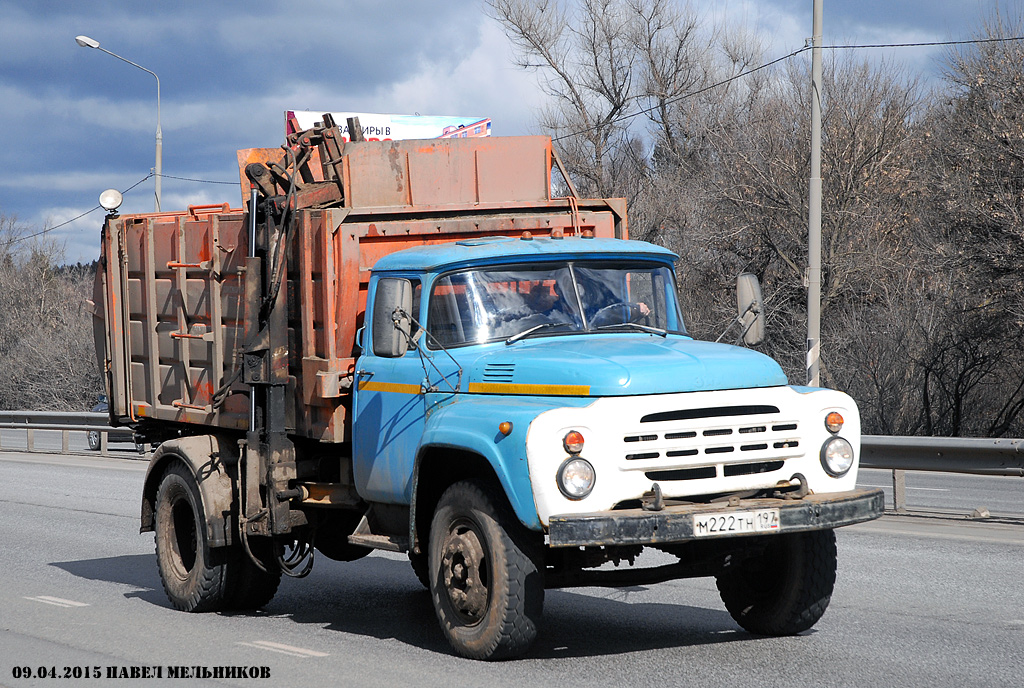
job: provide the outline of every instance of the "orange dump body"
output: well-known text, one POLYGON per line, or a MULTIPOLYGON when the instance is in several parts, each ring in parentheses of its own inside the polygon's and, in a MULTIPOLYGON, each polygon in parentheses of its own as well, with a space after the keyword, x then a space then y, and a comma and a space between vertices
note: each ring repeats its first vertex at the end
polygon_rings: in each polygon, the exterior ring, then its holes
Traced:
MULTIPOLYGON (((370 271, 378 258, 405 248, 484 236, 592 232, 595 236, 626 238, 625 200, 551 198, 551 143, 548 137, 497 137, 487 138, 346 143, 342 161, 341 200, 327 208, 295 208, 286 254, 286 281, 289 327, 287 428, 294 435, 332 443, 349 440, 349 392, 355 365, 357 328, 361 326, 370 271)), ((184 212, 112 216, 105 222, 96 290, 97 346, 102 349, 112 418, 123 423, 165 422, 202 425, 241 431, 249 429, 249 386, 241 381, 242 352, 253 335, 246 331, 246 309, 255 287, 246 275, 249 229, 248 212, 224 206, 193 207, 184 212)), ((273 149, 239 151, 239 163, 270 159, 273 149)))

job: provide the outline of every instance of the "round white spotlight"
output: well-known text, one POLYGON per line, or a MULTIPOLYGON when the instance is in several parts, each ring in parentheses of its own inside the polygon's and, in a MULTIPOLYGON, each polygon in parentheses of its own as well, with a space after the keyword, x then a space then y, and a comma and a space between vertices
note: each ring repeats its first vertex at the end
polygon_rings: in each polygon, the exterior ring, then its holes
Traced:
POLYGON ((108 212, 112 212, 116 211, 123 201, 123 197, 121 193, 115 189, 108 189, 101 193, 99 197, 100 206, 104 208, 108 212))

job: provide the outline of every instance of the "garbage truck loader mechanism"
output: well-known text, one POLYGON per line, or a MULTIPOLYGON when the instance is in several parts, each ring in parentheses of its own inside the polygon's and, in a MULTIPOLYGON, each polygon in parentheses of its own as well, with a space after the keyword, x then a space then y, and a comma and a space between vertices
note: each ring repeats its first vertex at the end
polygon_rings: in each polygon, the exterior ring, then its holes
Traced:
MULTIPOLYGON (((160 576, 172 605, 187 612, 256 608, 272 600, 281 577, 308 574, 316 552, 334 560, 353 561, 375 548, 407 553, 418 578, 430 591, 440 626, 457 653, 482 660, 518 656, 530 648, 541 620, 545 587, 650 583, 685 577, 714 576, 726 607, 743 629, 763 635, 795 634, 814 625, 828 606, 837 568, 834 528, 874 518, 882 511, 882 492, 855 489, 860 433, 857 405, 837 390, 789 386, 776 362, 747 348, 697 341, 687 334, 677 299, 672 252, 626 238, 625 203, 619 199, 551 198, 552 147, 546 136, 345 143, 328 115, 321 126, 291 135, 282 148, 239 151, 246 210, 218 206, 142 215, 109 215, 104 225, 95 301, 97 342, 107 380, 112 424, 129 425, 159 447, 152 457, 142 495, 142 531, 154 531, 160 576), (673 563, 650 567, 634 566, 643 547, 663 550, 673 563)), ((737 324, 749 343, 759 338, 763 319, 756 279, 742 276, 737 324)))

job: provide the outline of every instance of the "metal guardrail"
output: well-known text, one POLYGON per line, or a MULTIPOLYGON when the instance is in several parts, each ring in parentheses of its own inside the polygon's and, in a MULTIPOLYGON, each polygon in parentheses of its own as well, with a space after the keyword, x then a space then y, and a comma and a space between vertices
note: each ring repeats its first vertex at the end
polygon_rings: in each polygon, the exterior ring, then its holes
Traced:
POLYGON ((36 452, 35 439, 35 431, 61 431, 61 453, 68 453, 70 448, 70 432, 88 432, 93 431, 99 433, 99 454, 108 455, 108 445, 111 435, 127 438, 133 437, 133 431, 128 428, 117 428, 109 425, 109 417, 107 413, 93 412, 4 411, 0 411, 0 429, 26 430, 26 447, 13 448, 4 446, 0 435, 0 451, 15 449, 19 451, 36 452))
POLYGON ((966 473, 984 475, 1024 477, 1024 439, 927 437, 909 437, 864 435, 862 439, 861 467, 869 468, 966 473))
MULTIPOLYGON (((919 471, 949 472, 980 475, 1024 477, 1024 439, 921 437, 863 435, 860 467, 893 470, 896 511, 905 510, 905 485, 903 473, 908 470, 919 471)), ((62 432, 62 451, 67 453, 69 446, 68 432, 76 431, 99 431, 101 439, 100 453, 106 454, 109 434, 131 435, 130 429, 111 427, 107 413, 74 412, 0 411, 0 429, 22 429, 27 431, 27 451, 35 451, 33 433, 37 430, 53 430, 62 432)), ((0 452, 4 448, 0 437, 0 452)))
POLYGON ((860 467, 892 470, 893 480, 894 508, 899 513, 906 513, 906 494, 905 471, 910 470, 998 476, 1024 477, 1024 439, 884 436, 863 435, 860 467))

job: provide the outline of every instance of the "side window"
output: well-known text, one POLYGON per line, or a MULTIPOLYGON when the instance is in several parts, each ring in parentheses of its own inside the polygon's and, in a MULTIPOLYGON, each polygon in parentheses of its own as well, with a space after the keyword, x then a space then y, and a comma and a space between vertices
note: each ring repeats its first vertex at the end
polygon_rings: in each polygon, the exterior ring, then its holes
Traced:
MULTIPOLYGON (((422 285, 419 279, 414 278, 410 278, 412 289, 412 298, 411 315, 413 320, 410 324, 410 328, 413 339, 416 342, 421 323, 421 316, 420 311, 422 291, 422 285)), ((406 354, 414 353, 414 347, 410 343, 410 347, 406 354)), ((417 345, 422 345, 422 340, 417 345)))
MULTIPOLYGON (((421 316, 420 309, 421 305, 422 287, 420 280, 416 279, 410 279, 413 288, 412 301, 412 318, 421 323, 421 316)), ((418 325, 414 322, 413 327, 414 328, 413 335, 419 329, 418 325)))
POLYGON ((450 275, 438 281, 434 286, 428 307, 427 322, 428 331, 434 340, 443 346, 449 346, 461 344, 466 341, 465 329, 462 321, 459 300, 460 295, 464 298, 466 285, 454 283, 450 275))

